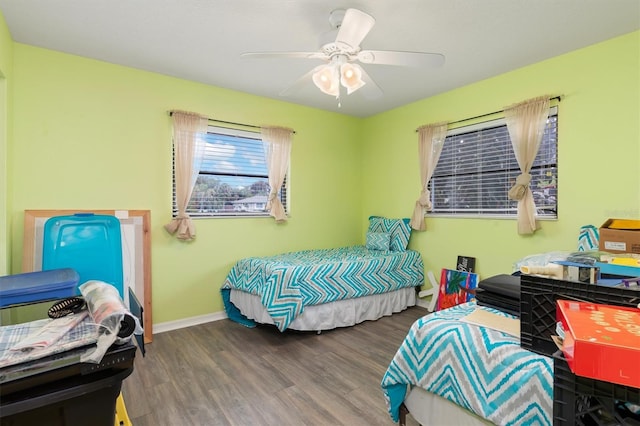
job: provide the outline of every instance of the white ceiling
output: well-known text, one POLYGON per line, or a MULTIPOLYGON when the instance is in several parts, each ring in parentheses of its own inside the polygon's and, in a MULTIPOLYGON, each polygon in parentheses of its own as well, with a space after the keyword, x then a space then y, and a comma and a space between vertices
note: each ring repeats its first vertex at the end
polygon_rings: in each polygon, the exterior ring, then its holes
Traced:
POLYGON ((640 29, 640 0, 249 0, 0 0, 0 8, 14 41, 263 96, 360 117, 365 117, 627 33, 640 29), (372 15, 377 22, 361 45, 363 49, 437 52, 446 55, 445 66, 433 69, 419 69, 381 65, 363 65, 385 95, 372 101, 359 92, 343 96, 340 109, 335 98, 320 92, 310 80, 300 90, 286 97, 278 95, 321 61, 310 59, 261 59, 240 57, 240 53, 260 51, 316 51, 319 47, 318 37, 331 29, 328 20, 329 12, 337 8, 357 8, 372 15))

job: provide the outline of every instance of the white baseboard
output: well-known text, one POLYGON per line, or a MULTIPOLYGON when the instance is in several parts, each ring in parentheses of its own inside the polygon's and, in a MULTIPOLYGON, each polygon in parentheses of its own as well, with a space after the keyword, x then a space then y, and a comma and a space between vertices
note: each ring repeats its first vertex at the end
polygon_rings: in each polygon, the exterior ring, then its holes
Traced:
POLYGON ((428 309, 430 305, 430 302, 427 300, 422 299, 418 298, 417 300, 416 298, 416 306, 422 307, 423 308, 428 309))
POLYGON ((165 322, 161 323, 153 324, 153 334, 157 334, 165 332, 193 326, 228 318, 226 313, 223 311, 213 313, 172 321, 165 322))

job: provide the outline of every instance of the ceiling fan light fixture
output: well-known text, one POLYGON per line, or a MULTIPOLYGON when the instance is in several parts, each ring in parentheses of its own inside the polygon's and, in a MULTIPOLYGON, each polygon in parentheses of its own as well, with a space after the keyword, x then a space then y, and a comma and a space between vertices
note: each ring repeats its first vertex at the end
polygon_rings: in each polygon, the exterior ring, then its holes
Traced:
POLYGON ((332 64, 329 64, 322 67, 312 74, 312 79, 314 83, 323 93, 338 97, 339 95, 339 82, 340 80, 337 67, 332 64))
POLYGON ((350 94, 354 92, 366 84, 362 79, 362 70, 360 66, 356 64, 346 63, 341 65, 341 84, 347 89, 347 93, 350 94))
POLYGON ((363 92, 365 98, 371 99, 382 95, 382 91, 360 64, 405 66, 410 67, 441 66, 444 62, 444 55, 436 53, 404 51, 362 50, 361 43, 375 25, 375 19, 370 15, 357 9, 335 9, 330 13, 329 22, 332 30, 321 35, 320 42, 320 50, 311 52, 249 52, 241 56, 269 58, 280 57, 311 59, 319 59, 325 62, 306 73, 292 85, 280 93, 282 97, 307 83, 310 78, 323 93, 336 97, 340 107, 340 98, 343 86, 349 95, 367 84, 367 88, 363 92))

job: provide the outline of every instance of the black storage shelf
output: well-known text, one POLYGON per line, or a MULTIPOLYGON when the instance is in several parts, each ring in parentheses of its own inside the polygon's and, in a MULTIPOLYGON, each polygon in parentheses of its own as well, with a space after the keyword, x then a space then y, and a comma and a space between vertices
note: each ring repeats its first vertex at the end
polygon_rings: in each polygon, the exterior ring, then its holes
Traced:
POLYGON ((589 425, 600 426, 632 424, 640 424, 640 416, 634 413, 629 409, 627 404, 640 405, 640 389, 574 375, 559 350, 553 354, 554 366, 553 413, 553 426, 570 425, 589 425))
POLYGON ((550 336, 555 335, 556 321, 556 303, 557 299, 573 300, 611 305, 631 307, 638 307, 640 303, 640 291, 628 289, 552 279, 528 275, 521 275, 520 317, 521 331, 521 347, 546 356, 551 356, 557 351, 557 347, 550 336))

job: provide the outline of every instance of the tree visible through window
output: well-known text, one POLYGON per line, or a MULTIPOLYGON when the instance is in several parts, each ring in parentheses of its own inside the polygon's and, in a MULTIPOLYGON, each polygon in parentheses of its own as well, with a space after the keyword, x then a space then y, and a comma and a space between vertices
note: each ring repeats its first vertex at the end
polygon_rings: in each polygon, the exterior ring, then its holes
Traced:
MULTIPOLYGON (((459 128, 449 131, 444 143, 439 161, 430 182, 433 209, 429 214, 484 217, 492 216, 516 218, 517 213, 517 202, 509 199, 507 194, 520 172, 513 150, 505 121, 502 119, 459 128)), ((552 107, 540 148, 530 173, 532 177, 530 186, 537 209, 537 216, 543 218, 557 218, 557 195, 558 173, 557 148, 557 107, 552 107)))
MULTIPOLYGON (((260 132, 252 132, 209 126, 205 142, 203 161, 186 212, 193 217, 244 216, 269 216, 265 209, 270 188, 268 182, 268 174, 263 143, 260 132)), ((287 181, 286 179, 278 195, 286 209, 287 181)), ((174 199, 174 214, 176 212, 174 199)))

